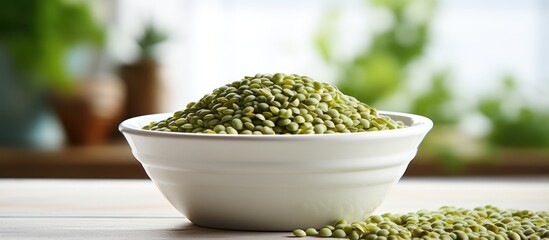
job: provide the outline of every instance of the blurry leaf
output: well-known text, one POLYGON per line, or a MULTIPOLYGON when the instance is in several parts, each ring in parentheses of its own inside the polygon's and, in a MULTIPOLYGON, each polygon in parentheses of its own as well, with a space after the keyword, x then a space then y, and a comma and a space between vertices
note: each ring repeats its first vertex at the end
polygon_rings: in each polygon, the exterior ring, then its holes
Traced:
POLYGON ((549 147, 549 111, 542 112, 534 110, 533 106, 524 105, 515 110, 515 114, 509 114, 503 111, 502 106, 510 103, 514 98, 508 97, 511 95, 518 95, 519 91, 516 87, 514 77, 508 76, 502 80, 503 89, 507 92, 503 94, 500 93, 494 96, 483 99, 478 106, 479 111, 489 119, 492 125, 492 129, 488 136, 488 138, 492 144, 502 147, 549 147))
POLYGON ((384 7, 395 10, 397 12, 401 12, 403 8, 404 8, 409 5, 411 0, 371 0, 370 2, 374 5, 382 7, 384 7))
POLYGON ((515 80, 511 75, 507 75, 503 80, 503 85, 505 90, 508 91, 512 91, 516 88, 516 84, 515 80))
MULTIPOLYGON (((372 5, 386 9, 393 15, 395 22, 390 28, 373 36, 370 45, 363 48, 364 50, 358 53, 354 59, 340 66, 342 72, 336 84, 343 92, 365 102, 373 104, 378 101, 393 94, 406 78, 406 67, 413 61, 422 55, 427 42, 429 25, 429 21, 414 23, 409 22, 406 18, 406 12, 414 1, 408 0, 371 0, 372 5)), ((335 27, 339 11, 331 10, 323 19, 315 40, 315 44, 320 53, 327 62, 333 63, 332 51, 338 47, 333 45, 332 36, 335 32, 335 27)), ((428 1, 425 5, 428 20, 432 17, 434 1, 428 1)))
POLYGON ((479 103, 478 108, 482 114, 483 113, 486 117, 487 115, 491 121, 492 119, 492 122, 502 121, 505 117, 502 112, 501 107, 501 100, 499 100, 495 98, 486 98, 479 103))
POLYGON ((341 13, 341 9, 337 7, 333 7, 328 9, 321 21, 315 37, 315 44, 321 55, 325 61, 330 62, 333 60, 331 54, 331 47, 332 45, 334 32, 336 31, 336 24, 340 17, 341 13))
POLYGON ((547 114, 536 113, 527 108, 522 108, 520 111, 519 117, 515 119, 510 119, 500 118, 500 121, 494 121, 493 130, 489 136, 493 143, 500 146, 515 147, 549 147, 549 125, 547 124, 549 121, 549 115, 547 114))
POLYGON ((142 59, 153 59, 153 50, 155 46, 167 40, 168 36, 166 33, 161 31, 154 27, 151 21, 146 26, 142 35, 137 42, 141 50, 140 57, 142 59))
POLYGON ((443 72, 439 72, 434 75, 431 82, 431 88, 423 94, 415 99, 412 106, 412 112, 421 115, 426 116, 438 124, 451 124, 456 122, 459 114, 452 111, 448 111, 448 105, 453 99, 453 95, 448 83, 448 73, 444 71, 443 72))
POLYGON ((465 164, 460 158, 454 149, 451 148, 451 146, 442 146, 438 148, 437 148, 435 152, 434 153, 442 165, 445 171, 451 175, 462 175, 465 169, 465 164))
POLYGON ((368 55, 366 58, 357 58, 355 61, 345 73, 345 77, 339 82, 338 86, 342 92, 348 95, 354 96, 359 100, 363 102, 369 103, 388 95, 393 92, 398 85, 397 83, 400 77, 400 66, 397 59, 393 55, 382 52, 368 55))
POLYGON ((101 44, 104 38, 102 29, 95 23, 87 6, 82 2, 71 2, 60 0, 19 0, 3 2, 0 11, 0 47, 6 48, 8 54, 16 69, 23 75, 24 83, 28 89, 38 90, 50 87, 65 88, 71 86, 72 82, 68 74, 64 63, 66 52, 75 44, 82 42, 101 44))

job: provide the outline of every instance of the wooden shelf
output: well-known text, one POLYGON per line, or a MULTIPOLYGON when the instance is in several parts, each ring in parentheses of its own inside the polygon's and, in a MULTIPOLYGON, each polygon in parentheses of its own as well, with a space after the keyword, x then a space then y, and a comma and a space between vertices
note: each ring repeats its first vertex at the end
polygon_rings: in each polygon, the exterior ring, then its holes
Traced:
POLYGON ((108 178, 113 179, 136 178, 145 178, 147 177, 143 169, 137 160, 132 156, 130 148, 125 142, 118 142, 105 145, 80 147, 73 147, 52 151, 27 150, 19 149, 0 149, 0 178, 108 178))
MULTIPOLYGON (((44 151, 20 149, 0 149, 0 178, 96 178, 119 179, 139 179, 148 178, 142 167, 133 156, 127 143, 122 141, 116 142, 104 145, 83 147, 73 147, 52 151, 44 151)), ((492 160, 480 160, 463 164, 459 170, 454 172, 450 171, 443 166, 440 161, 429 156, 419 156, 411 162, 405 174, 407 176, 446 176, 450 175, 471 176, 549 176, 549 155, 548 151, 508 150, 494 155, 492 160)))
POLYGON ((433 156, 421 155, 417 156, 411 163, 406 171, 406 175, 411 176, 503 176, 549 176, 549 150, 539 149, 503 149, 495 152, 488 156, 463 162, 454 163, 454 169, 448 170, 449 166, 444 166, 441 160, 433 156))

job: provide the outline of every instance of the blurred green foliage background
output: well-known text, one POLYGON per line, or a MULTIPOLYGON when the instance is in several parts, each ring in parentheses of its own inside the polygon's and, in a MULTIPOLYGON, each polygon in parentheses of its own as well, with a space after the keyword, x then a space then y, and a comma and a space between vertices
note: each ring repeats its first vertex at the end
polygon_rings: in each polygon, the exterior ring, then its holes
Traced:
POLYGON ((0 9, 0 46, 6 49, 17 72, 23 74, 22 79, 27 88, 37 89, 52 88, 70 88, 74 81, 67 72, 66 55, 69 49, 77 44, 85 42, 99 45, 104 42, 104 36, 103 27, 98 25, 92 17, 88 5, 83 2, 71 2, 60 0, 18 0, 2 2, 0 9))
POLYGON ((88 44, 101 47, 105 40, 105 34, 103 28, 93 18, 89 7, 85 2, 56 0, 18 0, 16 1, 3 1, 0 6, 0 131, 0 146, 21 147, 40 147, 49 146, 53 142, 50 136, 56 136, 57 126, 50 110, 48 95, 53 91, 59 91, 68 92, 74 89, 77 83, 75 77, 69 74, 67 53, 79 44, 88 44))
POLYGON ((501 89, 494 89, 493 94, 482 96, 476 104, 454 107, 464 102, 456 98, 456 91, 451 87, 452 77, 452 69, 436 69, 430 77, 430 86, 418 94, 412 94, 406 83, 410 80, 408 73, 412 64, 423 56, 430 39, 430 30, 437 7, 437 0, 418 1, 408 0, 371 0, 364 3, 365 6, 377 8, 390 14, 393 21, 389 28, 371 35, 371 43, 364 45, 354 58, 342 60, 334 58, 333 53, 338 50, 334 40, 337 24, 341 17, 341 13, 338 8, 331 9, 325 15, 319 26, 315 42, 317 49, 325 61, 341 70, 336 83, 340 90, 374 106, 383 106, 383 109, 396 109, 426 116, 434 121, 435 127, 420 149, 420 154, 433 156, 450 171, 458 173, 468 161, 492 161, 494 154, 503 149, 529 149, 537 151, 549 152, 549 107, 538 101, 528 101, 523 90, 519 88, 511 74, 501 80, 501 89), (489 131, 482 136, 466 136, 461 133, 460 126, 471 113, 482 116, 489 124, 489 131), (414 16, 409 14, 410 8, 423 7, 421 19, 410 19, 414 16), (475 150, 463 150, 471 144, 475 150))
MULTIPOLYGON (((326 1, 297 5, 292 1, 275 1, 263 2, 231 1, 228 5, 222 0, 205 3, 189 0, 193 4, 165 3, 149 1, 105 1, 101 3, 104 11, 114 9, 106 25, 98 23, 92 13, 89 0, 78 1, 62 0, 20 0, 2 2, 0 9, 0 146, 25 145, 28 137, 36 132, 36 124, 46 110, 47 94, 59 90, 71 90, 78 81, 71 74, 67 56, 75 46, 86 44, 99 47, 96 52, 112 54, 106 63, 110 71, 128 60, 158 58, 159 62, 169 59, 172 78, 169 89, 162 92, 178 101, 221 81, 224 76, 242 76, 238 69, 286 69, 288 65, 321 75, 334 70, 336 76, 335 83, 343 92, 379 109, 409 112, 430 117, 436 125, 422 145, 419 159, 435 159, 451 171, 458 173, 467 163, 475 161, 498 161, 500 152, 517 149, 549 154, 549 89, 545 84, 534 92, 528 89, 521 74, 512 72, 500 72, 498 83, 486 95, 465 99, 455 87, 465 79, 459 79, 457 67, 463 67, 462 59, 451 59, 447 66, 430 66, 420 89, 414 84, 414 70, 425 66, 417 65, 427 58, 433 39, 440 7, 445 3, 448 10, 456 7, 468 10, 482 4, 477 17, 483 21, 486 8, 493 8, 492 3, 483 4, 467 2, 461 5, 442 0, 392 0, 326 1), (384 22, 383 27, 375 28, 357 41, 360 47, 339 46, 338 36, 348 30, 356 35, 357 29, 384 22), (296 23, 292 17, 306 15, 299 7, 307 6, 307 19, 311 24, 293 28, 296 23), (168 50, 152 53, 156 45, 166 41, 168 50), (349 12, 353 16, 351 24, 344 26, 340 24, 349 12), (272 9, 287 9, 289 5, 297 7, 286 12, 295 15, 285 15, 272 9), (280 29, 295 30, 292 34, 280 34, 280 29), (341 53, 350 49, 354 51, 352 55, 343 57, 341 53), (251 23, 247 17, 257 13, 256 22, 251 23), (326 9, 318 22, 313 16, 326 9), (309 31, 312 25, 317 27, 312 39, 309 31), (187 12, 189 21, 184 23, 181 17, 187 12), (295 62, 310 59, 310 65, 295 62), (156 16, 152 13, 153 5, 158 7, 156 16), (132 55, 130 44, 135 46, 136 54, 132 55), (144 13, 133 7, 141 4, 144 13), (164 21, 156 21, 159 15, 165 16, 164 21), (209 3, 220 11, 211 11, 209 3), (136 39, 132 31, 141 33, 136 39), (269 56, 258 60, 256 55, 269 56), (254 33, 252 38, 242 33, 254 33), (348 10, 357 6, 364 8, 348 10), (170 29, 165 32, 157 29, 170 29)), ((479 44, 470 47, 479 49, 486 43, 473 37, 460 43, 458 51, 467 51, 470 44, 479 44)), ((519 1, 506 1, 506 5, 496 14, 505 15, 510 8, 525 5, 519 1)), ((454 17, 453 22, 464 29, 470 23, 454 17)), ((496 25, 488 20, 486 24, 474 30, 478 32, 496 25)), ((515 57, 516 52, 504 52, 499 45, 495 51, 515 57)), ((526 70, 534 77, 536 69, 526 66, 526 70)), ((475 74, 484 74, 483 68, 474 68, 475 74)), ((500 65, 489 63, 492 72, 500 65)), ((460 32, 449 36, 461 39, 460 32)), ((517 14, 532 14, 521 9, 517 14)), ((529 25, 533 32, 539 27, 529 25)), ((538 6, 530 2, 527 7, 538 6)), ((468 57, 478 57, 472 52, 468 57)))

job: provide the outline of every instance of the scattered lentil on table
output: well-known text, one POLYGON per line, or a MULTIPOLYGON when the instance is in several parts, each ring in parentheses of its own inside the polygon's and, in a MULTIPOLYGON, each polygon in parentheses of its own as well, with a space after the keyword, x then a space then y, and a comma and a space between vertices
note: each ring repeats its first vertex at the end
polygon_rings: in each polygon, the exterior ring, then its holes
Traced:
POLYGON ((525 210, 502 210, 493 206, 478 207, 473 209, 458 208, 445 206, 436 211, 423 210, 405 214, 396 214, 386 213, 382 215, 373 215, 362 221, 348 223, 344 220, 340 220, 333 225, 328 225, 319 229, 318 234, 297 234, 306 232, 297 228, 294 232, 294 236, 299 237, 311 236, 320 237, 345 238, 353 240, 361 239, 372 240, 391 240, 408 239, 417 240, 421 239, 464 240, 549 240, 549 213, 545 211, 536 212, 525 210))
POLYGON ((334 86, 316 81, 308 77, 295 74, 290 75, 279 73, 273 74, 260 74, 245 77, 241 80, 230 83, 216 89, 211 93, 206 95, 198 101, 189 103, 184 110, 175 112, 172 116, 166 119, 151 123, 142 128, 148 130, 195 133, 221 134, 320 134, 362 132, 396 129, 405 127, 404 123, 394 120, 387 116, 379 115, 376 109, 350 96, 345 95, 334 86))

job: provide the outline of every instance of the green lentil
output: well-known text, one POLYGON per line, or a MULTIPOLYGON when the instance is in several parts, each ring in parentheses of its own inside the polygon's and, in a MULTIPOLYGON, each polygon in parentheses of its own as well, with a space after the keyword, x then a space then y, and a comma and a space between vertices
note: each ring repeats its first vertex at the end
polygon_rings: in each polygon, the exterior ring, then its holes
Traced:
MULTIPOLYGON (((419 239, 467 240, 471 239, 486 240, 530 240, 549 239, 549 213, 544 211, 538 212, 523 210, 504 210, 491 206, 478 207, 473 209, 467 209, 444 206, 436 211, 421 210, 416 212, 404 214, 394 214, 388 213, 381 215, 373 215, 362 221, 357 221, 350 224, 344 219, 339 220, 332 225, 328 225, 322 228, 315 234, 306 234, 307 236, 330 237, 337 238, 381 240, 419 239)), ((316 229, 310 228, 306 231, 316 232, 316 229)))
POLYGON ((318 82, 308 77, 294 74, 290 75, 279 73, 273 74, 256 74, 225 85, 213 90, 198 101, 188 103, 185 109, 174 113, 171 117, 157 122, 153 122, 143 127, 144 130, 216 134, 324 134, 379 131, 406 127, 403 123, 378 114, 376 109, 358 101, 354 97, 346 96, 335 87, 325 83, 318 82))
POLYGON ((233 119, 232 120, 232 127, 233 125, 234 129, 239 130, 239 131, 243 129, 243 123, 241 119, 235 118, 233 119))
POLYGON ((326 228, 327 228, 331 230, 331 231, 335 230, 335 227, 331 225, 327 225, 323 227, 326 228))
POLYGON ((293 235, 297 237, 303 237, 307 235, 305 231, 300 229, 297 229, 293 231, 293 235))
POLYGON ((238 132, 235 128, 231 127, 226 127, 226 132, 229 134, 238 134, 238 132))
POLYGON ((281 109, 279 112, 279 116, 282 118, 287 119, 292 117, 292 113, 294 113, 290 110, 285 109, 281 109))
POLYGON ((360 234, 358 232, 354 231, 352 231, 349 235, 349 239, 352 240, 358 240, 360 238, 360 234))
POLYGON ((293 122, 292 122, 286 126, 287 130, 292 131, 290 132, 294 132, 298 130, 299 126, 297 123, 293 122))
POLYGON ((320 228, 318 235, 322 237, 331 237, 332 235, 332 230, 331 230, 328 228, 322 228, 321 230, 320 228))
POLYGON ((336 229, 334 232, 333 230, 332 237, 337 238, 343 238, 347 236, 344 230, 340 229, 336 229))
POLYGON ((225 127, 222 125, 219 125, 215 126, 213 130, 217 133, 218 133, 225 130, 225 127))
POLYGON ((305 230, 307 236, 316 236, 318 233, 318 231, 314 228, 309 228, 305 230))

